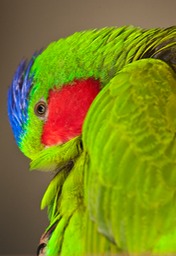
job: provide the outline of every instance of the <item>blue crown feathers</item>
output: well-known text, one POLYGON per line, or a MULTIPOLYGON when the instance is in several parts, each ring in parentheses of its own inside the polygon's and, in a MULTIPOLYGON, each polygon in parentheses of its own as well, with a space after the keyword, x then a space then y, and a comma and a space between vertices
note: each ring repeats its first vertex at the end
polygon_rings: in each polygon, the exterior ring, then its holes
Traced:
POLYGON ((8 91, 8 115, 9 119, 13 132, 17 144, 19 144, 24 134, 24 124, 26 124, 28 116, 28 96, 32 85, 33 77, 30 73, 31 66, 32 66, 37 55, 38 54, 34 54, 28 64, 26 60, 25 60, 21 62, 17 69, 17 70, 13 78, 12 83, 8 91))

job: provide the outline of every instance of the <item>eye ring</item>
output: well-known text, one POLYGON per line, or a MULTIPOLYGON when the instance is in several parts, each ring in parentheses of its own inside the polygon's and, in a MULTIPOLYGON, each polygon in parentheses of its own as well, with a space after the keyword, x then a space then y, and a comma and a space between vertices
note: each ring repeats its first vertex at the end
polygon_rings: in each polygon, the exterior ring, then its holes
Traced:
POLYGON ((35 105, 34 109, 34 113, 37 114, 35 115, 42 118, 46 116, 45 115, 47 111, 47 106, 46 102, 42 101, 40 101, 35 105))

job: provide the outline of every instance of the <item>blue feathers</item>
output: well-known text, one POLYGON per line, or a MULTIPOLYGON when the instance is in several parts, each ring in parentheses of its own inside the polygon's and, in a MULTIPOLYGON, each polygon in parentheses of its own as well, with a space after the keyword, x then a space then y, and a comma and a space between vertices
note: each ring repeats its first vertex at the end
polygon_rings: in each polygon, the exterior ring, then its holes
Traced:
POLYGON ((36 53, 31 59, 29 63, 27 65, 27 61, 22 61, 18 67, 16 72, 13 78, 13 80, 8 92, 8 114, 11 126, 16 140, 17 144, 19 144, 24 134, 24 125, 26 124, 28 116, 28 97, 32 84, 33 77, 30 73, 30 70, 36 57, 36 53))

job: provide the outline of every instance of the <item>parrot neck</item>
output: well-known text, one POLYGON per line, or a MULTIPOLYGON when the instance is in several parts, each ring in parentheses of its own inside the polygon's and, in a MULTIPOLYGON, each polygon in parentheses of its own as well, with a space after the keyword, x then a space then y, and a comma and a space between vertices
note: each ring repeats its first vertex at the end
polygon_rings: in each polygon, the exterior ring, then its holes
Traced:
POLYGON ((85 80, 75 80, 74 82, 64 86, 60 89, 56 88, 49 91, 48 102, 48 118, 43 127, 42 142, 45 146, 50 146, 58 144, 62 144, 66 142, 75 137, 80 135, 82 131, 82 127, 85 117, 90 106, 92 102, 100 90, 100 84, 99 80, 95 80, 94 78, 89 78, 85 80))

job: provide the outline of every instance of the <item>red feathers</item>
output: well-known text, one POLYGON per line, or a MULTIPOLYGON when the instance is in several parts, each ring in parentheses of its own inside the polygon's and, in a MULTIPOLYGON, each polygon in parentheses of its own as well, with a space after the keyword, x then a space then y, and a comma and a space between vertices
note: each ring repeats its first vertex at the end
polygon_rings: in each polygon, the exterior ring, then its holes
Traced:
POLYGON ((63 86, 61 89, 54 89, 49 92, 48 103, 48 117, 43 129, 42 139, 42 143, 48 146, 57 144, 61 144, 81 134, 82 130, 82 126, 87 112, 92 102, 100 90, 100 81, 90 78, 86 80, 76 80, 71 84, 63 86))

